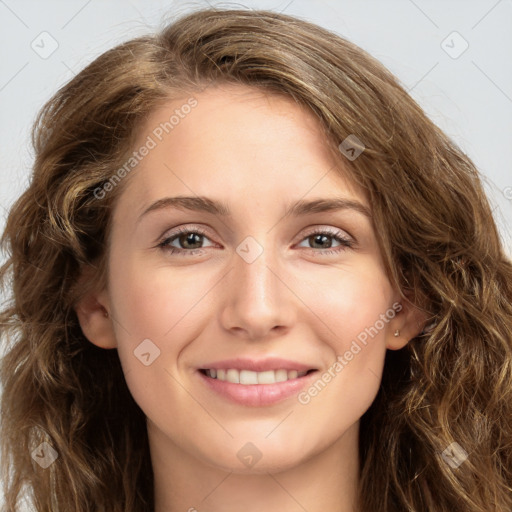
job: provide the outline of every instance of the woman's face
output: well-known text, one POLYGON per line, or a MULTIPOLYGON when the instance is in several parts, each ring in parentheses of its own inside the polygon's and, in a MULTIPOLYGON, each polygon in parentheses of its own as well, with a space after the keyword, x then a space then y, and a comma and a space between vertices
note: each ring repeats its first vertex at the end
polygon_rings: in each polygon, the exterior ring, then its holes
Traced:
POLYGON ((114 209, 109 261, 109 287, 99 299, 112 317, 113 338, 102 346, 117 347, 130 392, 147 417, 150 437, 211 466, 247 472, 255 459, 261 458, 252 471, 278 470, 295 466, 335 444, 347 431, 357 429, 359 419, 373 401, 379 388, 386 348, 401 348, 407 341, 392 335, 402 324, 403 313, 397 313, 400 298, 386 276, 365 197, 335 170, 343 168, 343 154, 336 163, 325 146, 324 136, 315 117, 289 100, 236 85, 210 88, 196 95, 197 104, 185 97, 157 110, 147 119, 136 146, 140 159, 114 209), (321 208, 331 201, 339 201, 337 209, 321 208), (316 208, 304 205, 320 200, 316 208))

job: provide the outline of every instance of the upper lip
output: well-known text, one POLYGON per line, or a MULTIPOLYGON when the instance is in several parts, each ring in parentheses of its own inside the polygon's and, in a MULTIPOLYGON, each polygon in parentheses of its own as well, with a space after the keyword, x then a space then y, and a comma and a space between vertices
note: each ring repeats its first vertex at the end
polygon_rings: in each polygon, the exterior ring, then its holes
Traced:
POLYGON ((235 358, 204 364, 206 365, 200 367, 200 369, 231 369, 246 370, 258 372, 281 369, 303 371, 316 369, 310 365, 300 363, 295 361, 278 358, 269 358, 257 360, 255 359, 239 358, 235 358))

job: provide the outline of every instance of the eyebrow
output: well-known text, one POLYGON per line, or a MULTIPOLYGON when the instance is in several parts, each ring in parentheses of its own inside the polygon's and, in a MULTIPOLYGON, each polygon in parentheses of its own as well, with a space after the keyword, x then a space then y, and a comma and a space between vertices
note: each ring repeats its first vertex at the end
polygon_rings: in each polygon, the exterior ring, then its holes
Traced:
MULTIPOLYGON (((175 197, 165 197, 154 202, 141 213, 137 221, 140 222, 142 218, 151 212, 169 208, 182 209, 192 211, 200 211, 223 217, 229 217, 232 215, 230 210, 226 203, 218 201, 202 196, 177 196, 175 197)), ((296 217, 316 213, 341 210, 353 210, 371 219, 371 214, 369 209, 360 202, 344 198, 325 198, 327 199, 304 200, 300 200, 287 207, 284 217, 292 216, 296 217)))

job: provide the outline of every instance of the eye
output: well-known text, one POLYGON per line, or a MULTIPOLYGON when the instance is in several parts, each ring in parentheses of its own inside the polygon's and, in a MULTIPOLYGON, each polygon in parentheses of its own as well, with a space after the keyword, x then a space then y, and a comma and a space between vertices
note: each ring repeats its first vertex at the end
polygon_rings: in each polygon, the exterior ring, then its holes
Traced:
MULTIPOLYGON (((210 239, 206 237, 206 232, 199 228, 189 228, 185 227, 179 229, 174 233, 164 238, 157 246, 163 250, 171 254, 194 255, 203 253, 202 242, 210 239), (182 247, 176 247, 173 243, 176 243, 182 247)), ((303 240, 313 245, 320 244, 320 247, 309 248, 309 250, 322 255, 335 254, 353 247, 354 243, 352 239, 345 235, 343 231, 326 228, 317 228, 308 234, 303 240), (329 239, 335 240, 339 246, 331 250, 326 250, 332 248, 332 243, 329 239)))
POLYGON ((343 231, 327 228, 317 228, 310 233, 302 240, 304 240, 313 245, 320 244, 323 250, 317 251, 313 250, 316 248, 309 249, 322 255, 335 254, 343 251, 354 246, 353 240, 346 236, 343 231), (333 243, 328 240, 333 239, 340 244, 339 246, 332 250, 325 250, 327 249, 331 249, 333 243))
POLYGON ((203 239, 209 240, 206 236, 205 232, 199 228, 192 229, 187 227, 179 229, 175 234, 167 237, 158 244, 158 246, 172 254, 175 253, 180 253, 188 255, 193 255, 202 252, 200 247, 193 247, 196 245, 201 245, 203 239), (176 242, 184 248, 172 246, 171 244, 176 242))

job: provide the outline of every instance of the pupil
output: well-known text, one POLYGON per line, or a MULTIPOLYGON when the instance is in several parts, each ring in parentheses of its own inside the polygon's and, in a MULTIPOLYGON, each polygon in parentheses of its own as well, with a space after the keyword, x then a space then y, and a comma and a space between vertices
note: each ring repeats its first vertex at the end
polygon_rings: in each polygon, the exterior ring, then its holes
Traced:
POLYGON ((329 237, 325 235, 321 234, 317 234, 319 235, 314 235, 313 239, 314 239, 315 242, 313 243, 317 243, 317 242, 321 244, 323 240, 325 242, 329 237))
POLYGON ((197 237, 199 238, 202 236, 201 235, 194 233, 190 233, 186 235, 184 235, 185 241, 185 243, 181 245, 185 245, 186 248, 189 244, 193 245, 195 243, 197 244, 201 242, 196 240, 194 243, 194 239, 197 237))

